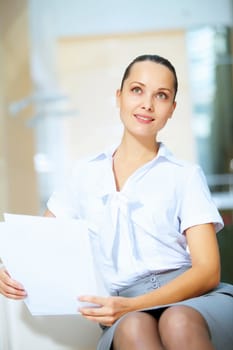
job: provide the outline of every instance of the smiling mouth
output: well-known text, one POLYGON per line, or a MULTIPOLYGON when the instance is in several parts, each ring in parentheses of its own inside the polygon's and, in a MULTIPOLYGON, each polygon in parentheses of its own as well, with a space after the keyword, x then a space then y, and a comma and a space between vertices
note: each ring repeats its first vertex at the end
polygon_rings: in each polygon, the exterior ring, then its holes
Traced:
POLYGON ((155 120, 154 118, 148 116, 144 116, 135 114, 134 117, 139 120, 145 122, 151 122, 155 120))

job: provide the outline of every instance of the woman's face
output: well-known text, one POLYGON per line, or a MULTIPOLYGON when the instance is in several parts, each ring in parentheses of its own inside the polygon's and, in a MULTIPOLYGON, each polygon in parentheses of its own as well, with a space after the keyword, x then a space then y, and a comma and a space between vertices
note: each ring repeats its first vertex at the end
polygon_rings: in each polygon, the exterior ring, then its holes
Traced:
POLYGON ((120 116, 125 128, 125 131, 140 137, 155 137, 159 131, 164 127, 168 119, 171 118, 173 112, 176 106, 176 102, 174 102, 174 95, 175 91, 174 86, 174 77, 171 71, 166 66, 149 61, 136 62, 131 68, 130 74, 124 82, 122 90, 117 90, 117 103, 120 109, 120 116))

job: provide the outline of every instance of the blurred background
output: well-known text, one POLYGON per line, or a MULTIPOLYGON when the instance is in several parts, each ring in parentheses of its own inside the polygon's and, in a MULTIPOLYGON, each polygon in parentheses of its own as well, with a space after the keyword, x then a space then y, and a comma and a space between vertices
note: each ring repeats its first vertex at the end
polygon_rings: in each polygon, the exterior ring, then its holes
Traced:
POLYGON ((4 212, 35 215, 42 215, 46 207, 46 201, 55 188, 65 182, 75 159, 118 142, 122 133, 115 101, 115 92, 119 85, 125 67, 137 54, 154 53, 167 57, 176 66, 179 82, 179 91, 177 97, 177 108, 173 118, 159 137, 177 156, 200 164, 205 172, 211 192, 225 222, 225 228, 218 236, 222 257, 222 275, 224 280, 233 282, 232 246, 233 242, 233 19, 233 0, 166 0, 162 1, 154 0, 136 1, 82 0, 0 0, 0 200, 0 220, 4 212))
POLYGON ((64 182, 75 159, 119 141, 121 133, 121 127, 115 102, 115 92, 119 85, 125 67, 137 54, 152 53, 163 55, 172 61, 177 70, 179 81, 178 106, 174 117, 160 136, 177 155, 188 160, 200 163, 207 177, 211 190, 219 208, 223 212, 226 224, 232 223, 233 149, 233 37, 232 33, 233 19, 233 0, 178 1, 165 1, 147 0, 143 2, 118 0, 117 2, 87 0, 83 2, 76 0, 41 0, 0 0, 0 48, 1 52, 0 109, 0 213, 7 212, 38 215, 44 212, 47 200, 54 188, 64 182))
POLYGON ((115 92, 119 85, 124 70, 129 61, 137 55, 148 53, 156 53, 167 57, 176 67, 179 80, 178 104, 174 116, 160 136, 161 141, 165 142, 177 156, 199 163, 203 168, 215 201, 222 215, 227 228, 233 225, 233 31, 233 0, 182 0, 178 2, 174 0, 117 1, 73 0, 40 0, 0 0, 0 93, 0 220, 4 212, 38 215, 43 214, 48 198, 55 188, 65 182, 75 159, 118 142, 121 134, 121 127, 115 102, 115 92))

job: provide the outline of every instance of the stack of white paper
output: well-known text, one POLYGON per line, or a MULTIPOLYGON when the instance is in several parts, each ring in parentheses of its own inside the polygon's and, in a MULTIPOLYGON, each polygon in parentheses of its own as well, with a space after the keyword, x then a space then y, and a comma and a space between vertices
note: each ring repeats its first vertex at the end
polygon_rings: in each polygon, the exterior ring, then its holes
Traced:
POLYGON ((86 294, 91 295, 107 295, 95 266, 86 223, 81 220, 51 218, 21 215, 5 214, 5 222, 0 223, 0 256, 4 264, 12 277, 23 285, 28 295, 25 301, 28 308, 33 315, 46 315, 77 314, 80 306, 87 305, 78 301, 78 296, 86 294))

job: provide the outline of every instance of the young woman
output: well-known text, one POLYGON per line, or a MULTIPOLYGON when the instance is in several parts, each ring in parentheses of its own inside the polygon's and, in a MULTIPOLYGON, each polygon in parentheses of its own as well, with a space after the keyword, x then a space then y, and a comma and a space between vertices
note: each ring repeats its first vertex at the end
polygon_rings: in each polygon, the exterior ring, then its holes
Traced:
MULTIPOLYGON (((173 156, 163 143, 157 142, 157 135, 171 117, 176 106, 177 79, 175 69, 167 59, 156 55, 143 55, 134 59, 126 69, 120 88, 117 92, 117 100, 124 129, 123 135, 119 145, 96 155, 79 161, 66 188, 53 194, 49 200, 46 216, 81 218, 87 220, 96 260, 102 273, 111 297, 82 296, 80 300, 99 304, 98 308, 84 308, 80 310, 85 318, 100 323, 103 330, 97 349, 102 350, 112 349, 169 350, 233 350, 233 285, 220 283, 220 264, 216 234, 223 226, 222 220, 212 200, 202 171, 199 166, 182 161, 173 156)), ((16 299, 22 299, 26 293, 21 285, 11 279, 3 268, 0 274, 0 291, 3 295, 16 299)))

